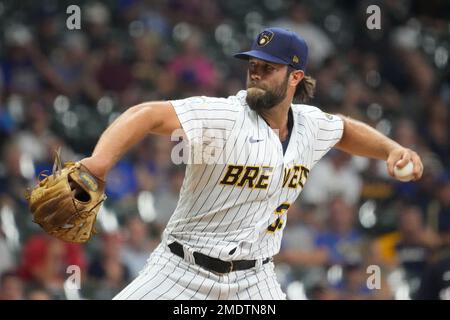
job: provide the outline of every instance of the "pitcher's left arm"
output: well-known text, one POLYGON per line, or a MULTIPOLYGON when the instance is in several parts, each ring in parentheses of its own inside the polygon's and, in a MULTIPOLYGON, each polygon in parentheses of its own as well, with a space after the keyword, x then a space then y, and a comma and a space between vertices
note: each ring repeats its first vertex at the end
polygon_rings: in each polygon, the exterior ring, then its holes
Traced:
POLYGON ((394 167, 403 168, 411 160, 414 166, 413 170, 414 180, 420 179, 423 172, 423 165, 420 156, 414 151, 404 147, 363 122, 341 115, 337 115, 343 119, 344 125, 342 137, 335 147, 340 150, 355 155, 378 159, 386 161, 389 174, 394 178, 394 167))

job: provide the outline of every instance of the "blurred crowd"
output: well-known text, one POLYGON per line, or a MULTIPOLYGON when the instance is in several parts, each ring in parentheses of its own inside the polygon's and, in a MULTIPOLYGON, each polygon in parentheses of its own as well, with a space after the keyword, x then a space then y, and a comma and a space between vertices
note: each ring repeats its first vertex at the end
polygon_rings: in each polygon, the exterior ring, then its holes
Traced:
POLYGON ((387 175, 385 163, 331 151, 312 171, 299 200, 291 207, 280 254, 275 257, 278 277, 289 299, 450 299, 450 2, 437 0, 337 1, 147 0, 78 1, 81 12, 81 30, 68 30, 67 25, 66 1, 0 1, 0 299, 110 299, 136 276, 159 241, 161 233, 175 208, 184 174, 184 166, 172 164, 170 154, 175 142, 166 137, 150 136, 128 153, 107 176, 107 199, 98 217, 99 234, 85 245, 66 244, 47 236, 32 221, 24 196, 26 189, 34 184, 39 173, 52 168, 55 148, 61 145, 63 160, 77 160, 91 153, 101 132, 124 110, 143 101, 183 98, 195 95, 231 96, 245 86, 245 63, 232 58, 231 54, 248 48, 256 34, 265 26, 286 27, 302 35, 308 42, 310 49, 307 73, 317 80, 316 97, 309 103, 329 112, 338 112, 366 122, 422 156, 425 168, 423 177, 419 182, 398 183, 387 175), (380 5, 381 29, 368 30, 366 8, 372 4, 380 5), (72 274, 68 267, 75 265, 81 269, 81 290, 72 290, 67 280, 72 274))

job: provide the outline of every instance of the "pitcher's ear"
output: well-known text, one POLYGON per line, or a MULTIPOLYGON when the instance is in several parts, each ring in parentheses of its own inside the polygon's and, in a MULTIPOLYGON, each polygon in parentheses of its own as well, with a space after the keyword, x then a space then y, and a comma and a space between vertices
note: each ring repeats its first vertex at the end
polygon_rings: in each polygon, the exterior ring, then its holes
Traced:
POLYGON ((293 76, 298 82, 298 83, 303 79, 305 75, 303 70, 296 70, 293 72, 293 76))
POLYGON ((292 85, 297 85, 301 82, 304 77, 304 72, 301 70, 296 70, 292 68, 289 68, 291 78, 292 82, 293 80, 292 85))

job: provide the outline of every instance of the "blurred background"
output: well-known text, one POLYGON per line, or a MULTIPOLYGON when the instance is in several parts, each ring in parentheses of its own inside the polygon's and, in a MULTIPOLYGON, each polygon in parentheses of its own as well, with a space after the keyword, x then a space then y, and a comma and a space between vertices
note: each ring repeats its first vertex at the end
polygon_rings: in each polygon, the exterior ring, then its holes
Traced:
POLYGON ((33 223, 24 198, 25 190, 36 182, 37 175, 44 170, 51 170, 56 146, 62 146, 62 160, 77 160, 91 153, 101 132, 124 110, 143 101, 183 98, 194 95, 232 96, 245 85, 246 64, 231 57, 232 53, 249 48, 254 37, 266 26, 287 27, 305 37, 310 47, 308 74, 317 79, 316 98, 310 103, 328 112, 339 112, 364 121, 421 155, 425 166, 424 176, 419 182, 399 183, 387 176, 385 164, 332 151, 314 168, 298 201, 290 209, 281 252, 276 258, 278 278, 289 299, 450 299, 450 2, 444 0, 324 1, 240 0, 215 1, 195 0, 22 1, 0 0, 0 299, 110 299, 135 277, 160 239, 160 235, 176 205, 185 167, 173 165, 169 157, 173 143, 170 138, 150 136, 128 153, 107 178, 107 199, 96 222, 100 233, 84 246, 63 243, 47 236, 33 223), (81 30, 68 30, 66 8, 75 2, 81 9, 81 30), (366 7, 378 4, 381 10, 381 30, 368 30, 366 7), (67 287, 68 265, 78 265, 81 269, 81 290, 73 290, 67 287), (369 265, 377 266, 381 278, 369 282, 380 289, 368 289, 369 265))

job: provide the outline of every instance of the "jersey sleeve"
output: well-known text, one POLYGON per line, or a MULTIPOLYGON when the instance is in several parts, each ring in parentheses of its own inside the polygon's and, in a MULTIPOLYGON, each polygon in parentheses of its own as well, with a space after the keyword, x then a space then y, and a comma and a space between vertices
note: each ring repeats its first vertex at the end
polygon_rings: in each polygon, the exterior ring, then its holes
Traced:
POLYGON ((204 153, 206 148, 209 153, 214 153, 213 149, 217 150, 223 148, 228 137, 233 128, 240 110, 238 105, 227 99, 223 98, 216 98, 197 96, 184 99, 169 101, 173 106, 180 122, 189 145, 191 149, 195 147, 202 147, 194 149, 197 154, 201 149, 204 153))
POLYGON ((339 142, 342 136, 344 128, 344 123, 342 118, 336 115, 332 115, 322 111, 318 108, 314 108, 314 110, 310 114, 311 117, 316 126, 315 139, 313 151, 313 160, 312 164, 314 165, 333 147, 339 142))
POLYGON ((236 107, 226 99, 203 97, 198 96, 179 100, 175 100, 169 101, 173 106, 186 135, 189 140, 196 139, 208 130, 215 130, 230 131, 234 124, 238 111, 236 107))

